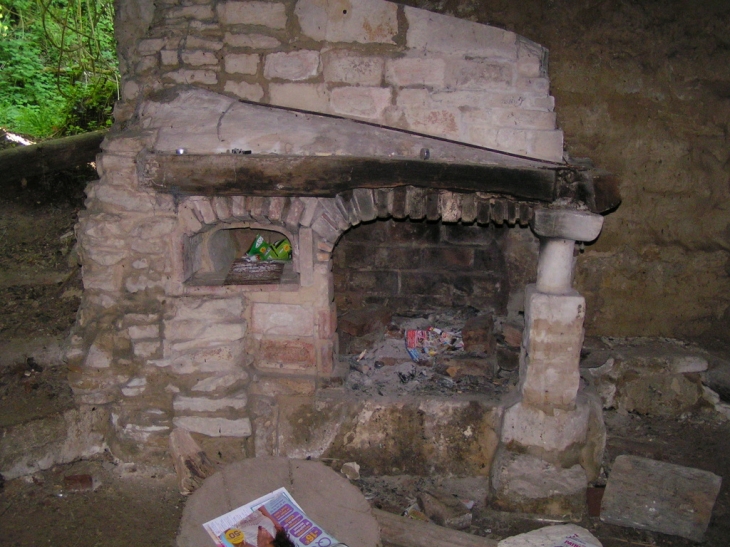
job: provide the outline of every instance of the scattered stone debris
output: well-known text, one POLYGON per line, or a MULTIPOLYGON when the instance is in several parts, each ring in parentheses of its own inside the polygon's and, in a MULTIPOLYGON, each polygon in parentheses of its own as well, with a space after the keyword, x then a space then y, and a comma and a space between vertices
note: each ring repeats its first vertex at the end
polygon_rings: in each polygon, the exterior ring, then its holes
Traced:
POLYGON ((353 481, 360 479, 360 466, 355 462, 348 462, 342 465, 340 472, 350 480, 353 481))
POLYGON ((418 500, 419 505, 430 520, 439 525, 454 529, 461 530, 466 529, 472 524, 472 514, 470 510, 464 503, 454 496, 445 492, 434 491, 419 493, 418 500))
POLYGON ((710 472, 634 456, 623 455, 616 458, 606 487, 601 509, 601 520, 607 523, 649 530, 683 537, 696 541, 702 541, 711 517, 713 507, 721 486, 722 478, 710 472))

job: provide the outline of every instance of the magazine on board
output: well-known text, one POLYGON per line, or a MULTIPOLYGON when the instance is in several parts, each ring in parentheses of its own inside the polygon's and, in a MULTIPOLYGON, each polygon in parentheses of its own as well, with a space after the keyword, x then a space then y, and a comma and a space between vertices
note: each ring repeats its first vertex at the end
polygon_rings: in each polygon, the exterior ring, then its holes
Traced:
POLYGON ((335 539, 309 518, 285 488, 281 488, 202 525, 218 547, 347 547, 335 539))

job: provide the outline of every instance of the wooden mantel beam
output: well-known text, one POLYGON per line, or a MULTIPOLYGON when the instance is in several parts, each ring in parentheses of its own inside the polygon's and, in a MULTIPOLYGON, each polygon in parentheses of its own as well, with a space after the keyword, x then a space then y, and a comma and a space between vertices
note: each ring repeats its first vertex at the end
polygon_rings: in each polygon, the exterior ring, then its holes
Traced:
POLYGON ((354 188, 377 188, 411 186, 462 192, 480 192, 510 196, 522 200, 550 202, 557 198, 559 180, 554 170, 546 169, 520 168, 479 164, 461 164, 424 160, 342 156, 305 156, 224 154, 208 155, 147 153, 138 158, 142 183, 159 191, 187 195, 204 195, 298 196, 331 197, 354 188))

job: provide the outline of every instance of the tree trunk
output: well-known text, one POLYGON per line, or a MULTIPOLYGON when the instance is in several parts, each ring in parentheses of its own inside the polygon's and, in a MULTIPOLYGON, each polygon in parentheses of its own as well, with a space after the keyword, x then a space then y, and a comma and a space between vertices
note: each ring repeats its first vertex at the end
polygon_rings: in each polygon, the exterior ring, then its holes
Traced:
POLYGON ((6 184, 25 178, 77 167, 92 162, 100 151, 100 145, 106 134, 106 129, 87 133, 51 140, 28 146, 20 146, 0 151, 0 179, 6 184))

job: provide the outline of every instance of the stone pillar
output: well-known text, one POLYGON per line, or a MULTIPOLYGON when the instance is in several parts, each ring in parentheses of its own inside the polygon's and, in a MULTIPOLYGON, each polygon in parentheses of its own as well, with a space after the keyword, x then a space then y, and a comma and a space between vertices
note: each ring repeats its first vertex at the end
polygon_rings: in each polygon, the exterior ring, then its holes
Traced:
POLYGON ((601 405, 597 398, 579 392, 579 363, 584 334, 585 299, 572 288, 575 241, 593 241, 600 232, 604 218, 596 214, 568 209, 542 209, 535 212, 532 229, 541 239, 537 283, 526 288, 525 315, 525 328, 520 359, 520 378, 518 398, 505 408, 501 436, 501 448, 492 472, 495 505, 503 509, 558 515, 579 513, 583 510, 587 481, 595 479, 599 471, 605 439, 601 405))

